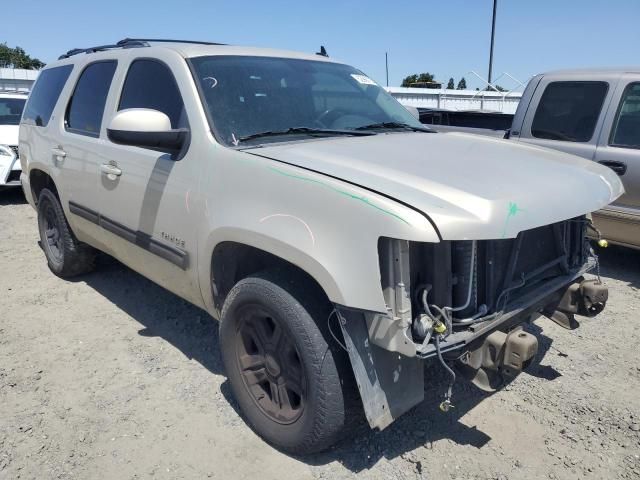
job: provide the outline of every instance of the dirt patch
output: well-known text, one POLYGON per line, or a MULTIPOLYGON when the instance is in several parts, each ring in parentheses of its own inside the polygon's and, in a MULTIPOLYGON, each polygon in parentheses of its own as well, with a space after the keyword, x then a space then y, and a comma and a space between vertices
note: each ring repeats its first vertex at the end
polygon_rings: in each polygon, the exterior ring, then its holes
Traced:
POLYGON ((568 332, 543 318, 529 330, 538 336, 542 350, 530 370, 497 394, 485 395, 466 383, 458 382, 454 391, 455 410, 446 416, 436 409, 447 381, 438 364, 430 364, 426 372, 426 401, 380 434, 361 426, 353 437, 322 454, 303 458, 289 458, 267 445, 240 420, 225 378, 217 348, 217 323, 202 312, 111 259, 102 257, 97 272, 69 283, 50 274, 38 245, 35 214, 19 192, 0 192, 0 296, 0 479, 89 478, 199 478, 278 478, 525 479, 640 478, 640 375, 638 313, 640 306, 640 252, 612 247, 601 254, 602 274, 610 288, 610 302, 605 312, 595 319, 584 320, 580 329, 568 332))

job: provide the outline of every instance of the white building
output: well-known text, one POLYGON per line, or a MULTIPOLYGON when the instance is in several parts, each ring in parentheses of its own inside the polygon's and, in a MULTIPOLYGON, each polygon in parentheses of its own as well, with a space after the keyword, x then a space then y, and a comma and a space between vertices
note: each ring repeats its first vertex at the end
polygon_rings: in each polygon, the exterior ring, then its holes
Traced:
POLYGON ((386 87, 386 90, 402 104, 419 108, 426 108, 459 111, 488 111, 514 114, 522 94, 516 91, 506 92, 466 90, 438 89, 410 88, 400 87, 386 87))
POLYGON ((28 93, 40 72, 37 70, 31 70, 7 68, 0 68, 0 91, 21 92, 28 93))

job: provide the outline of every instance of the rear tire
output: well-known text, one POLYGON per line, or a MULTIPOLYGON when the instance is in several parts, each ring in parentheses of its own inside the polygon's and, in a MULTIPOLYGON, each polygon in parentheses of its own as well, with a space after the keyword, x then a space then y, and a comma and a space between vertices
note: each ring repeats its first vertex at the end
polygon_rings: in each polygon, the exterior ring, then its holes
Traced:
POLYGON ((326 322, 332 306, 316 301, 305 301, 304 288, 296 289, 300 282, 286 284, 287 275, 270 272, 243 279, 232 288, 224 303, 220 327, 220 347, 229 382, 246 421, 252 429, 269 443, 288 453, 306 454, 323 450, 337 441, 345 425, 347 409, 339 372, 343 358, 332 351, 316 322, 326 322))
POLYGON ((42 248, 45 254, 50 270, 55 274, 63 278, 67 278, 93 271, 96 252, 92 247, 79 241, 72 232, 64 214, 62 207, 56 195, 50 190, 45 188, 41 192, 38 199, 37 211, 38 215, 38 224, 42 248))

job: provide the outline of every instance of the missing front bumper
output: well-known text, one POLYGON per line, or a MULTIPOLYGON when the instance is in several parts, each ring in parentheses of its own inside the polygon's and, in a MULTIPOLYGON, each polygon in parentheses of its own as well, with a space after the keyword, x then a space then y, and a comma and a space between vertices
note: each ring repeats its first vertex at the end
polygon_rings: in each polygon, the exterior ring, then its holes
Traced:
MULTIPOLYGON (((443 356, 450 360, 458 360, 465 376, 481 389, 492 392, 504 383, 505 377, 515 377, 526 368, 537 353, 538 343, 536 337, 522 330, 522 324, 531 322, 542 313, 546 314, 559 308, 572 309, 579 315, 593 316, 603 309, 607 299, 607 289, 596 281, 586 280, 581 275, 593 265, 586 264, 581 271, 569 276, 558 278, 542 287, 521 297, 499 317, 473 325, 466 331, 452 334, 441 343, 443 356)), ((408 356, 382 348, 371 341, 367 318, 374 313, 337 306, 342 331, 368 422, 372 428, 384 429, 396 419, 424 399, 424 360, 436 355, 428 351, 423 356, 408 356)))

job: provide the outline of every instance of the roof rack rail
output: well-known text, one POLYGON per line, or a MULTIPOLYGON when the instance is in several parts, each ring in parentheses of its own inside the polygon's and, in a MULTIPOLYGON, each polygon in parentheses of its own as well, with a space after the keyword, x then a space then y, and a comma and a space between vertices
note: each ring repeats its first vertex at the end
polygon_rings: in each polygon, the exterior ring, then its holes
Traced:
POLYGON ((68 51, 64 54, 58 57, 59 60, 67 58, 82 53, 94 53, 99 51, 103 51, 112 49, 123 48, 132 48, 147 47, 150 45, 144 41, 129 39, 125 39, 115 44, 109 44, 86 48, 78 48, 72 49, 68 51))
POLYGON ((126 38, 118 42, 118 46, 122 43, 135 42, 154 42, 177 43, 199 44, 206 45, 225 45, 227 44, 221 43, 202 41, 189 40, 167 39, 159 39, 137 38, 126 38))
POLYGON ((227 45, 222 43, 188 40, 162 39, 125 38, 114 44, 110 44, 87 48, 76 48, 68 51, 57 59, 61 60, 82 53, 91 53, 113 49, 122 48, 130 48, 149 47, 149 42, 180 43, 211 45, 227 45))

